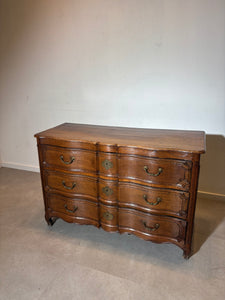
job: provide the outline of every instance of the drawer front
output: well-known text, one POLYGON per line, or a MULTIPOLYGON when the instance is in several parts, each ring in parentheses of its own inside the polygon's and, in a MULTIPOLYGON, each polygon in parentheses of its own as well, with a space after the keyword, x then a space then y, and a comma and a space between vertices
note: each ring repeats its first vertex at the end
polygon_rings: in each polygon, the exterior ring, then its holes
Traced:
POLYGON ((125 229, 138 233, 151 236, 153 235, 155 236, 175 239, 178 242, 184 239, 185 233, 186 222, 175 218, 169 217, 160 217, 154 216, 149 214, 128 209, 124 209, 120 208, 118 213, 119 223, 119 229, 125 229))
POLYGON ((72 217, 79 218, 85 218, 94 220, 98 221, 98 205, 95 203, 84 200, 76 199, 72 199, 55 194, 48 194, 47 200, 48 202, 48 208, 54 212, 58 212, 58 213, 72 217))
POLYGON ((120 182, 119 187, 118 198, 119 206, 132 208, 139 209, 145 212, 152 212, 160 214, 165 214, 178 217, 185 218, 187 215, 187 210, 189 198, 189 193, 185 192, 172 190, 153 188, 145 186, 134 184, 128 183, 124 183, 120 182))
POLYGON ((57 191, 72 197, 75 195, 78 197, 82 197, 86 199, 89 199, 93 201, 97 201, 97 180, 94 178, 86 176, 76 175, 65 174, 63 173, 51 171, 45 171, 45 191, 57 191))
POLYGON ((109 231, 118 231, 118 227, 117 212, 117 207, 102 205, 104 204, 100 204, 100 222, 103 229, 109 231))
POLYGON ((112 204, 117 204, 117 182, 112 180, 104 180, 100 179, 98 185, 99 183, 99 197, 100 201, 106 204, 109 204, 114 205, 112 204))
POLYGON ((92 151, 83 150, 77 149, 70 149, 57 147, 47 146, 43 148, 43 165, 49 167, 53 166, 59 169, 71 171, 76 172, 76 171, 85 172, 91 172, 96 173, 96 153, 92 151))
POLYGON ((137 181, 145 183, 154 186, 158 187, 171 188, 183 190, 189 190, 190 185, 192 162, 179 160, 165 159, 148 158, 133 156, 120 156, 118 161, 119 165, 119 178, 121 179, 137 181))
POLYGON ((112 177, 117 177, 117 155, 112 153, 106 153, 100 152, 98 158, 98 163, 99 175, 102 176, 112 177))

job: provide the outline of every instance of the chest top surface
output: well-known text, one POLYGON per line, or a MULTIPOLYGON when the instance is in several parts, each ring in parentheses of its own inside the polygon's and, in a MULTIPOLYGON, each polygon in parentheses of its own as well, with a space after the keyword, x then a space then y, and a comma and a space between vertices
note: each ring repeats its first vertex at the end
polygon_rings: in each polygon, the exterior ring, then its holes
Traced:
POLYGON ((65 141, 83 141, 96 144, 97 143, 129 147, 131 146, 143 148, 151 150, 161 150, 184 151, 194 153, 205 153, 205 133, 201 131, 173 130, 152 129, 140 128, 119 127, 91 125, 83 124, 66 123, 36 134, 35 137, 42 139, 53 139, 65 141))

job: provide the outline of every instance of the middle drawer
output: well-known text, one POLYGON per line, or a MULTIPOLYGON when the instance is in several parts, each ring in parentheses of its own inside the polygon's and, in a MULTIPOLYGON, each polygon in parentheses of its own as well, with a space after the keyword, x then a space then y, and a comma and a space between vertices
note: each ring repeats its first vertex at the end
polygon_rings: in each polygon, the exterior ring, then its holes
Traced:
POLYGON ((67 195, 68 196, 73 196, 75 195, 81 198, 89 199, 97 202, 97 179, 95 178, 83 175, 75 175, 65 174, 61 172, 57 172, 53 171, 45 170, 45 174, 44 178, 45 182, 45 190, 46 192, 51 191, 57 191, 67 195))
POLYGON ((166 215, 184 218, 186 218, 189 198, 189 193, 180 191, 165 189, 154 188, 137 184, 121 182, 120 181, 118 189, 118 202, 120 207, 131 208, 137 209, 146 212, 166 215))

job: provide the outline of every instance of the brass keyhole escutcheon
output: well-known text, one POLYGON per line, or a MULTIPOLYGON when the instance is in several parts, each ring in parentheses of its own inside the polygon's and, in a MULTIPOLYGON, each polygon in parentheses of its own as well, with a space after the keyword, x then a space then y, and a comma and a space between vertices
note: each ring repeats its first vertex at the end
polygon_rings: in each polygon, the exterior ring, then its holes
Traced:
POLYGON ((107 212, 104 212, 103 216, 107 221, 111 221, 113 218, 113 214, 109 213, 111 212, 105 211, 107 212))
POLYGON ((106 159, 102 162, 102 166, 107 170, 108 170, 113 167, 113 163, 107 159, 106 159))
POLYGON ((102 188, 102 192, 107 196, 109 196, 113 194, 113 191, 110 187, 106 186, 102 188))

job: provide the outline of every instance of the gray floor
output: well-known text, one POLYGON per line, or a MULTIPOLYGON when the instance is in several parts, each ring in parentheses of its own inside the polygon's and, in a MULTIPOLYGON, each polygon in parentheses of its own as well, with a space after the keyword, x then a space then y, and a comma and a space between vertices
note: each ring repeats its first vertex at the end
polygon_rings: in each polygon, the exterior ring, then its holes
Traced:
POLYGON ((211 299, 225 299, 225 202, 198 198, 194 236, 194 255, 187 261, 183 259, 181 249, 173 245, 165 244, 159 245, 144 241, 134 236, 122 235, 115 233, 111 234, 90 226, 68 224, 59 219, 52 227, 48 227, 44 219, 44 211, 39 174, 30 172, 11 169, 0 168, 0 299, 27 299, 31 300, 36 299, 108 299, 142 299, 188 299, 211 299))

